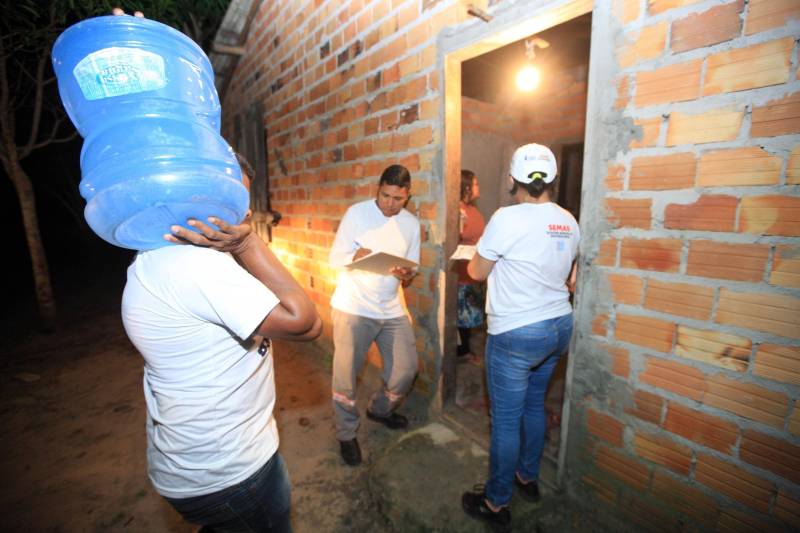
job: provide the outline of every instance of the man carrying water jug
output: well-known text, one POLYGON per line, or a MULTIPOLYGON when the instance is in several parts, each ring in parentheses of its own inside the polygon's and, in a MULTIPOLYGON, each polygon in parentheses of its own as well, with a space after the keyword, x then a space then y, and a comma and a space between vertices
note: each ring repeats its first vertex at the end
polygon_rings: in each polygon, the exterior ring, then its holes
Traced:
MULTIPOLYGON (((139 253, 130 266, 122 303, 123 322, 128 336, 145 359, 144 388, 147 407, 147 450, 150 478, 157 491, 188 520, 212 530, 290 532, 290 484, 285 464, 278 452, 278 433, 273 413, 275 390, 270 339, 312 340, 321 333, 321 321, 310 299, 257 234, 253 233, 248 222, 233 226, 213 217, 208 220, 219 230, 194 219, 188 222, 199 234, 174 225, 166 240, 191 246, 169 246, 139 253)), ((249 188, 253 170, 240 158, 245 185, 249 188)))

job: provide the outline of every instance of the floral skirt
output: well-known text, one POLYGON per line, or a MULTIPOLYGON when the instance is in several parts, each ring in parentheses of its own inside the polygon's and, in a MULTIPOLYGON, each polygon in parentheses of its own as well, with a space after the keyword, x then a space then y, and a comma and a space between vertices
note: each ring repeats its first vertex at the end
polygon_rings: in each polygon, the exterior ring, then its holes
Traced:
POLYGON ((457 328, 473 328, 483 324, 484 297, 483 292, 483 286, 478 284, 458 284, 458 305, 457 328))

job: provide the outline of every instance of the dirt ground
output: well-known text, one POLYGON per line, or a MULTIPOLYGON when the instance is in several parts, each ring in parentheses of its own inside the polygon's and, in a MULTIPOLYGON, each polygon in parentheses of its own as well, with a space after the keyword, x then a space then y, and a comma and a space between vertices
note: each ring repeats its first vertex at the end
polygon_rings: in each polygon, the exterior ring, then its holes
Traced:
MULTIPOLYGON (((129 258, 124 255, 94 271, 91 257, 72 271, 73 281, 58 287, 59 323, 54 332, 41 332, 32 302, 17 302, 0 309, 0 423, 0 531, 67 532, 123 531, 192 533, 199 528, 187 523, 154 491, 147 476, 145 449, 145 408, 142 387, 142 361, 124 333, 118 309, 129 258)), ((357 468, 346 467, 339 457, 330 402, 330 367, 328 357, 303 344, 276 343, 273 351, 277 392, 276 415, 281 439, 280 451, 286 461, 292 482, 292 520, 295 532, 350 532, 393 533, 397 531, 482 531, 485 527, 465 516, 459 505, 460 493, 486 476, 486 444, 451 432, 455 426, 430 413, 426 399, 412 393, 401 410, 410 418, 409 433, 397 433, 365 420, 359 432, 365 463, 357 468), (425 435, 436 435, 451 434, 439 443, 425 435)), ((539 507, 514 503, 515 531, 592 531, 569 506, 551 493, 539 507)), ((488 437, 482 364, 460 364, 458 405, 475 416, 488 437)), ((376 368, 366 367, 358 399, 362 412, 379 379, 376 368)))
MULTIPOLYGON (((80 296, 62 299, 60 313, 62 320, 57 330, 49 335, 36 330, 35 325, 14 316, 4 318, 0 355, 0 420, 2 424, 0 476, 4 481, 0 489, 0 530, 54 532, 103 531, 192 532, 198 529, 187 523, 155 493, 147 477, 145 451, 145 409, 142 388, 142 360, 125 336, 118 310, 121 283, 119 275, 112 284, 93 286, 94 296, 82 291, 80 296)), ((292 500, 293 524, 297 532, 391 531, 372 500, 368 486, 369 460, 393 437, 384 427, 365 421, 359 435, 367 464, 352 469, 341 462, 333 429, 328 365, 306 345, 277 343, 274 351, 277 391, 276 413, 281 439, 280 451, 287 462, 293 487, 292 500)), ((359 402, 364 402, 370 387, 362 387, 359 402)))

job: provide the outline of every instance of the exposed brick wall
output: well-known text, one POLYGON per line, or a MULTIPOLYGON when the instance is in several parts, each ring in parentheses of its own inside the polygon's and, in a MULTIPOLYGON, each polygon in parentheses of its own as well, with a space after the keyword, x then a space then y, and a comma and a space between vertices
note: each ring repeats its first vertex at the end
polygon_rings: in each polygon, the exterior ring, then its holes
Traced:
POLYGON ((544 81, 536 90, 528 95, 515 94, 513 100, 490 103, 466 97, 462 98, 462 134, 472 132, 493 134, 512 140, 518 144, 534 142, 550 146, 556 155, 560 154, 560 146, 567 143, 583 142, 586 117, 587 71, 586 65, 577 68, 543 73, 544 81))
MULTIPOLYGON (((567 470, 568 487, 646 529, 786 529, 800 525, 800 490, 797 459, 800 437, 800 94, 797 35, 800 9, 790 0, 612 0, 608 41, 594 43, 597 52, 613 55, 610 84, 592 89, 594 136, 585 143, 601 162, 584 179, 584 269, 581 274, 567 470), (622 149, 612 149, 622 128, 633 133, 622 149)), ((326 257, 340 218, 350 204, 374 196, 377 177, 386 165, 399 161, 413 171, 412 210, 420 215, 423 239, 421 273, 405 294, 416 328, 423 387, 435 388, 440 369, 439 285, 442 281, 444 229, 442 90, 436 43, 442 32, 484 24, 465 15, 468 2, 499 16, 522 7, 542 7, 542 1, 371 0, 263 1, 224 103, 226 132, 233 130, 234 118, 257 100, 264 104, 272 204, 285 218, 274 231, 274 248, 316 302, 326 322, 321 346, 330 347, 329 301, 335 279, 326 257)), ((541 142, 556 143, 581 139, 585 116, 564 120, 564 108, 550 100, 547 108, 529 109, 528 124, 552 132, 564 125, 569 131, 541 142)), ((565 99, 586 99, 586 79, 557 87, 565 99)), ((596 2, 598 12, 607 12, 609 2, 596 2)), ((465 107, 465 128, 475 124, 465 107)))
POLYGON ((441 184, 431 164, 441 135, 439 73, 435 68, 435 39, 442 27, 457 23, 458 6, 434 6, 425 10, 419 1, 355 0, 348 2, 263 2, 252 25, 246 45, 247 53, 240 61, 223 103, 226 132, 232 130, 234 117, 255 100, 264 103, 272 207, 285 215, 279 226, 273 229, 273 249, 311 295, 326 323, 320 345, 328 350, 331 345, 330 299, 335 283, 335 273, 327 264, 328 251, 343 213, 352 203, 375 196, 379 174, 388 164, 399 163, 409 168, 413 176, 410 210, 420 217, 422 229, 421 270, 404 295, 417 330, 422 369, 420 385, 423 389, 436 379, 438 333, 436 329, 437 284, 442 240, 440 201, 441 184))
POLYGON ((509 139, 517 143, 522 141, 524 134, 525 116, 520 108, 491 103, 467 97, 462 97, 462 135, 467 135, 471 133, 490 134, 509 139))
MULTIPOLYGON (((630 507, 661 505, 663 511, 699 528, 732 531, 797 528, 800 523, 800 414, 800 290, 800 191, 796 171, 800 149, 800 93, 796 42, 800 13, 797 2, 763 1, 615 0, 613 14, 621 36, 615 47, 617 107, 634 128, 633 140, 604 161, 602 212, 606 221, 590 266, 600 296, 584 329, 589 338, 578 341, 579 356, 599 358, 606 377, 579 390, 578 420, 569 432, 576 450, 589 450, 594 465, 573 468, 584 482, 580 487, 632 519, 630 507), (620 372, 620 350, 625 352, 627 372, 620 372)), ((576 369, 576 380, 598 379, 588 366, 576 369)), ((672 530, 670 518, 656 530, 672 530)))

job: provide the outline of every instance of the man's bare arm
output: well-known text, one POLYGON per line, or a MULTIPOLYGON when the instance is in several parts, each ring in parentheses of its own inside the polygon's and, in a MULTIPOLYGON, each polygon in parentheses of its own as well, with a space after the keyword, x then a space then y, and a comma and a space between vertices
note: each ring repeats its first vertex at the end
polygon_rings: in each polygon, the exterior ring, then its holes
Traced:
POLYGON ((321 320, 310 298, 259 236, 253 233, 249 223, 231 225, 211 216, 208 221, 218 226, 218 231, 199 221, 190 219, 189 224, 198 229, 202 233, 197 233, 178 226, 171 228, 174 234, 163 236, 170 242, 208 247, 223 252, 229 252, 252 275, 260 281, 276 295, 280 302, 265 318, 254 333, 275 339, 300 340, 312 340, 319 336, 322 330, 321 320))

